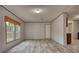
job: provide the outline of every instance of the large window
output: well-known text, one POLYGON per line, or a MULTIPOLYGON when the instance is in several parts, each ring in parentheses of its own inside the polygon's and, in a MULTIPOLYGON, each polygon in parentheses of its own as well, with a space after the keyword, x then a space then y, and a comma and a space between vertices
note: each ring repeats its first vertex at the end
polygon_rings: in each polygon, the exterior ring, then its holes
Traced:
POLYGON ((16 39, 20 39, 21 31, 21 27, 18 25, 16 25, 16 39))
POLYGON ((7 22, 6 23, 6 28, 7 36, 6 34, 7 38, 7 42, 13 41, 14 39, 14 24, 7 22))
POLYGON ((14 20, 7 16, 5 16, 5 22, 6 28, 5 26, 6 30, 6 35, 7 43, 13 41, 17 39, 20 39, 21 33, 21 28, 20 23, 14 20))

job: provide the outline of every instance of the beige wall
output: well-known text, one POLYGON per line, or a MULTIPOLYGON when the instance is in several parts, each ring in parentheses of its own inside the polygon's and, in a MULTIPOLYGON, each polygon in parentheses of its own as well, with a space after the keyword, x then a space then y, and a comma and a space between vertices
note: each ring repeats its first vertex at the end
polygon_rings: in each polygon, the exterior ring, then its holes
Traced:
POLYGON ((52 39, 59 43, 63 45, 65 45, 65 16, 66 15, 62 14, 56 18, 51 24, 53 25, 51 25, 52 27, 52 39))
MULTIPOLYGON (((25 26, 25 36, 26 38, 24 39, 45 39, 46 37, 45 36, 47 35, 44 35, 48 33, 46 33, 45 32, 45 25, 50 23, 26 23, 25 26)), ((48 32, 49 35, 49 30, 48 32)), ((47 30, 48 30, 48 29, 47 28, 47 30)))
POLYGON ((79 21, 73 21, 72 27, 73 25, 72 30, 72 34, 73 36, 72 35, 73 39, 77 39, 77 34, 79 31, 79 21))
POLYGON ((24 22, 20 20, 17 20, 19 19, 12 14, 6 10, 2 7, 0 5, 0 52, 2 52, 10 48, 23 40, 24 40, 24 22), (14 19, 20 22, 21 22, 21 39, 15 41, 10 43, 6 44, 6 40, 5 31, 5 25, 4 18, 5 14, 7 16, 9 16, 14 19))

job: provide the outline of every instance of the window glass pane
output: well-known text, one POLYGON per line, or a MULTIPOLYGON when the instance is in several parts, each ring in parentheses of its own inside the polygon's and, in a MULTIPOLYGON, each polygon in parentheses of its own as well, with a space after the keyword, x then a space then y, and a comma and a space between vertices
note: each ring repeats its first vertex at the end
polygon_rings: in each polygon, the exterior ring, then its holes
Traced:
POLYGON ((21 33, 21 27, 18 25, 16 25, 16 39, 20 39, 21 33))
POLYGON ((14 39, 14 24, 7 22, 6 21, 6 25, 7 37, 7 42, 13 41, 14 39))

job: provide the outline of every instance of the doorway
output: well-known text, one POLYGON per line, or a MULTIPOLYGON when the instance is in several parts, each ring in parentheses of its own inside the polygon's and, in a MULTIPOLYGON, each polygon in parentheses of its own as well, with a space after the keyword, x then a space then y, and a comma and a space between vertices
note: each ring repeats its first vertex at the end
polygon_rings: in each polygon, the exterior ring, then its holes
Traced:
POLYGON ((72 29, 72 21, 70 20, 68 20, 68 24, 66 28, 66 32, 67 40, 67 44, 71 44, 72 42, 72 32, 73 34, 72 29))
POLYGON ((45 24, 44 28, 45 32, 44 31, 45 39, 51 39, 50 36, 51 36, 50 33, 50 24, 45 24))

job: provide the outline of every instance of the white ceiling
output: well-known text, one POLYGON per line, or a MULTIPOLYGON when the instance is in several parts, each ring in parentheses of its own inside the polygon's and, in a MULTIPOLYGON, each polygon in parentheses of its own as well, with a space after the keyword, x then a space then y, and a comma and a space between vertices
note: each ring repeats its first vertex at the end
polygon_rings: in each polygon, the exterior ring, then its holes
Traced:
POLYGON ((70 18, 70 20, 79 20, 79 5, 76 5, 70 9, 68 13, 70 18))
POLYGON ((47 22, 52 20, 60 14, 60 13, 65 12, 67 12, 74 6, 70 5, 5 5, 3 6, 12 12, 23 20, 23 21, 28 22, 47 22), (42 10, 42 12, 38 14, 36 14, 33 10, 35 9, 38 8, 42 10))

